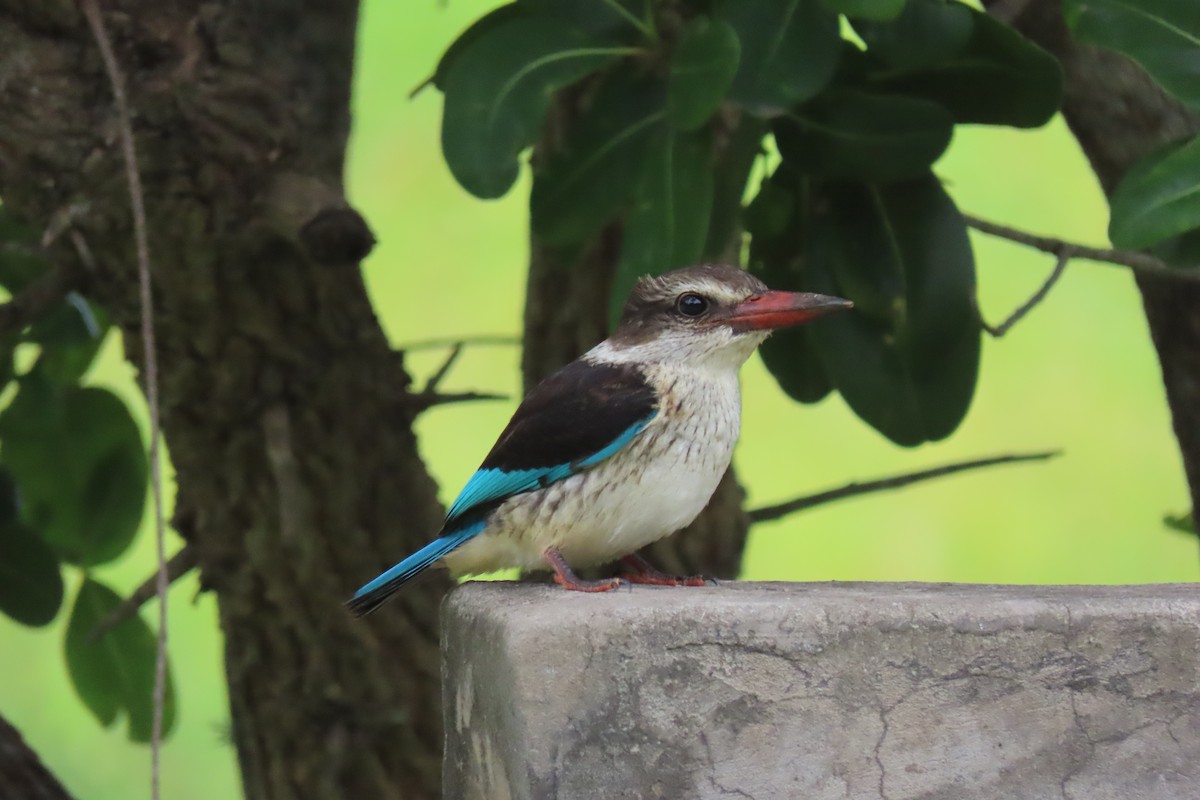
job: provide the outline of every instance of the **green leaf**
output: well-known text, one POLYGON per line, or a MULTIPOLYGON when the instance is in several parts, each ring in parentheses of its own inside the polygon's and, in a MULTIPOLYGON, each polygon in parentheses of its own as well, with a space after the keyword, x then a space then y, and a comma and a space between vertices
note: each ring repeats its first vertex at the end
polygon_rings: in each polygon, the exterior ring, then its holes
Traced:
POLYGON ((96 306, 92 305, 77 293, 71 292, 65 301, 52 309, 32 325, 24 338, 41 346, 42 350, 34 368, 43 376, 60 383, 68 384, 77 383, 87 371, 103 343, 108 327, 107 316, 96 306))
POLYGON ((21 490, 23 520, 36 530, 65 560, 82 565, 106 563, 124 553, 136 535, 143 512, 147 483, 148 465, 139 430, 125 405, 117 396, 102 388, 59 387, 34 374, 23 378, 13 403, 0 415, 0 462, 11 472, 21 490))
POLYGON ((0 467, 0 524, 17 518, 20 506, 17 486, 14 479, 8 471, 0 467))
POLYGON ((896 18, 904 9, 906 0, 823 0, 824 4, 832 11, 854 18, 884 21, 896 18))
POLYGON ((1153 254, 1168 264, 1184 268, 1200 268, 1200 228, 1195 228, 1180 235, 1169 238, 1157 244, 1150 249, 1153 254))
POLYGON ((867 46, 870 54, 888 66, 906 70, 928 67, 952 60, 966 49, 974 30, 974 19, 971 9, 959 2, 943 2, 939 0, 911 0, 903 9, 899 16, 886 24, 864 19, 855 20, 853 27, 867 46))
POLYGON ((500 197, 510 189, 519 174, 518 155, 535 141, 554 92, 632 52, 629 48, 610 46, 554 18, 517 16, 493 26, 474 37, 453 60, 446 72, 443 90, 445 94, 442 129, 442 152, 455 178, 468 192, 485 199, 500 197))
POLYGON ((1193 0, 1064 0, 1064 13, 1075 38, 1084 43, 1100 46, 1123 53, 1141 65, 1155 81, 1185 104, 1200 110, 1200 4, 1193 0))
POLYGON ((738 0, 723 6, 722 18, 732 26, 741 44, 741 58, 730 92, 730 97, 753 114, 764 117, 776 116, 815 95, 828 84, 836 71, 841 45, 838 16, 823 5, 822 0, 738 0))
POLYGON ((53 620, 62 602, 63 586, 58 560, 52 550, 38 535, 15 519, 0 522, 0 610, 19 623, 31 626, 42 626, 53 620))
POLYGON ((708 227, 708 236, 702 255, 702 260, 735 263, 740 260, 740 227, 743 201, 748 180, 756 158, 763 152, 763 139, 767 129, 766 123, 747 115, 740 120, 727 141, 715 168, 712 210, 708 227))
MULTIPOLYGON (((81 585, 72 610, 65 641, 65 653, 68 671, 76 692, 103 727, 110 727, 122 712, 128 717, 128 737, 132 742, 149 742, 152 732, 156 637, 140 615, 135 615, 115 626, 96 642, 89 642, 89 635, 96 626, 121 604, 121 598, 107 586, 88 577, 81 585)), ((163 734, 172 730, 175 719, 175 701, 172 681, 168 670, 163 709, 163 734)))
POLYGON ((11 334, 0 336, 0 391, 2 391, 15 376, 15 353, 16 337, 11 334))
POLYGON ((615 324, 625 300, 639 276, 657 274, 695 263, 699 258, 707 237, 707 225, 712 207, 714 183, 711 134, 706 131, 673 133, 664 132, 651 145, 638 180, 636 201, 626 220, 621 250, 611 293, 610 320, 615 324))
POLYGON ((528 14, 528 8, 523 3, 510 3, 493 10, 474 22, 450 44, 439 60, 434 75, 428 80, 444 92, 447 73, 456 60, 478 39, 484 34, 505 22, 528 14))
POLYGON ((1111 215, 1109 235, 1115 246, 1126 249, 1141 249, 1200 227, 1200 136, 1182 144, 1175 144, 1141 159, 1129 170, 1113 193, 1110 203, 1111 215))
MULTIPOLYGON (((1031 127, 1042 126, 1057 112, 1061 99, 1062 77, 1058 62, 1049 54, 1006 25, 983 13, 967 9, 973 21, 970 38, 958 49, 935 62, 911 68, 889 64, 885 58, 869 75, 869 88, 886 93, 906 94, 936 102, 949 109, 956 122, 1031 127)), ((946 14, 946 27, 956 31, 963 7, 952 0, 911 0, 908 9, 914 9, 921 3, 929 7, 920 13, 946 14)))
MULTIPOLYGON (((804 183, 796 172, 783 163, 763 184, 747 212, 747 227, 751 235, 748 270, 775 290, 801 291, 808 289, 807 267, 809 238, 804 228, 810 217, 804 183)), ((832 384, 821 362, 813 340, 810 325, 778 331, 759 347, 759 351, 767 368, 784 392, 798 402, 815 403, 831 393, 832 384)))
POLYGON ((672 123, 680 129, 689 130, 705 124, 720 105, 730 87, 739 63, 740 44, 733 28, 723 22, 698 16, 686 25, 672 55, 668 80, 668 110, 672 123))
POLYGON ((596 33, 640 34, 646 36, 652 34, 652 17, 647 0, 518 0, 518 5, 541 15, 555 17, 582 31, 596 33))
POLYGON ((911 97, 875 95, 848 89, 834 89, 823 93, 801 108, 775 120, 773 130, 782 158, 802 172, 817 176, 885 182, 922 175, 941 155, 951 140, 954 124, 948 112, 936 103, 911 97))
POLYGON ((534 233, 544 244, 563 245, 583 241, 631 203, 647 145, 656 131, 663 129, 665 99, 661 83, 647 80, 631 69, 619 69, 604 76, 601 84, 567 139, 535 174, 530 200, 531 224, 534 233))
POLYGON ((977 377, 981 331, 974 309, 975 282, 972 255, 963 219, 935 177, 930 176, 880 187, 863 184, 827 184, 816 187, 809 226, 809 270, 814 291, 844 296, 856 302, 856 313, 835 316, 812 325, 812 334, 827 374, 855 412, 891 440, 906 447, 944 438, 958 426, 969 407, 977 377))

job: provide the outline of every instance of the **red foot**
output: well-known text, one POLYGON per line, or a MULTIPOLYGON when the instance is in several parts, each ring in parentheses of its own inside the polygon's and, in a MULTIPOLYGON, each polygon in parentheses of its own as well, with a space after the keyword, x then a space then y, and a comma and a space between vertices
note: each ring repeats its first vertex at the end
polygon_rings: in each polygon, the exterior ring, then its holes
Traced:
POLYGON ((545 560, 551 565, 555 572, 554 581, 567 590, 587 592, 603 592, 615 589, 621 586, 622 580, 618 578, 613 578, 597 580, 585 580, 580 578, 575 574, 559 551, 553 547, 549 547, 544 553, 545 560))
POLYGON ((712 579, 701 576, 694 576, 680 577, 668 575, 654 568, 648 561, 639 555, 632 554, 622 558, 622 562, 629 566, 632 571, 623 573, 622 578, 630 583, 667 586, 703 586, 710 582, 716 583, 712 579))

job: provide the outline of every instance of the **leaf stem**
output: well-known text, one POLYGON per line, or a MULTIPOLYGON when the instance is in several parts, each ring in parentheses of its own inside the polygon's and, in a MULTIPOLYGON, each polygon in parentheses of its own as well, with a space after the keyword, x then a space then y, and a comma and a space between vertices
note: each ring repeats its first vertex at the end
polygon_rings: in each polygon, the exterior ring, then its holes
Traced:
POLYGON ((657 34, 653 27, 622 6, 617 0, 602 0, 602 2, 636 28, 650 40, 657 40, 657 34))

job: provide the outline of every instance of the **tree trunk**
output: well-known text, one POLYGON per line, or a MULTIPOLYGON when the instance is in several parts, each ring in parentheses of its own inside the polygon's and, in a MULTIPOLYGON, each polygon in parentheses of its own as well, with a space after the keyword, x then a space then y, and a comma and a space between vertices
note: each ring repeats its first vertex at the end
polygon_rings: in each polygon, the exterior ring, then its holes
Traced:
POLYGON ((23 800, 71 800, 71 796, 52 773, 47 770, 38 757, 25 743, 17 730, 0 716, 0 798, 11 798, 23 800))
MULTIPOLYGON (((424 582, 366 621, 353 622, 341 604, 359 583, 426 541, 442 520, 434 485, 419 459, 411 426, 415 412, 401 355, 391 351, 373 314, 356 264, 373 242, 364 222, 343 200, 341 178, 356 30, 357 3, 244 0, 175 2, 124 0, 101 4, 126 79, 149 212, 163 424, 179 487, 174 523, 198 556, 204 585, 218 594, 236 746, 248 798, 422 798, 439 793, 441 734, 436 606, 448 583, 443 577, 424 582)), ((79 289, 103 305, 124 333, 126 350, 137 365, 142 357, 131 223, 112 95, 95 43, 73 0, 5 1, 0 14, 0 196, 11 211, 41 227, 68 208, 97 261, 79 289)), ((66 264, 76 256, 59 245, 52 255, 66 264)))
MULTIPOLYGON (((1161 90, 1139 66, 1120 54, 1073 42, 1066 27, 1060 0, 1031 0, 1020 4, 993 0, 987 3, 998 16, 1016 15, 1008 20, 1023 34, 1056 56, 1062 65, 1065 79, 1063 115, 1087 156, 1106 194, 1110 196, 1124 174, 1140 158, 1164 145, 1200 134, 1200 115, 1190 111, 1161 90)), ((1193 508, 1200 509, 1200 286, 1193 282, 1141 276, 1137 281, 1153 341, 1158 354, 1175 433, 1179 444, 1193 508)))

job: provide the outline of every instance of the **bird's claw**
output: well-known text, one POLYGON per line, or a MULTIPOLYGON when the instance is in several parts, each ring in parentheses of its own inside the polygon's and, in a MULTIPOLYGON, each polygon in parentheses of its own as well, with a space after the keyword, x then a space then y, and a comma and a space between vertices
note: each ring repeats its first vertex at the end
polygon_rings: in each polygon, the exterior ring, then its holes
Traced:
POLYGON ((594 593, 609 591, 619 588, 625 581, 620 578, 613 578, 597 580, 586 580, 572 576, 573 579, 568 579, 560 574, 554 574, 554 581, 567 590, 594 593))
POLYGON ((713 579, 703 576, 689 576, 677 577, 655 571, 653 572, 631 572, 623 573, 621 577, 632 584, 668 586, 681 586, 698 587, 705 586, 710 580, 714 583, 713 579))

